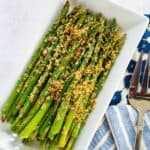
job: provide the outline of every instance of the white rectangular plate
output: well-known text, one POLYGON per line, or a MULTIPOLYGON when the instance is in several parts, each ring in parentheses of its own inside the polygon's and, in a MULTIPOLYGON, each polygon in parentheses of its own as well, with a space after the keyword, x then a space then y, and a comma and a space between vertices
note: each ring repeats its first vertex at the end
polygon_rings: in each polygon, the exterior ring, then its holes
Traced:
MULTIPOLYGON (((0 21, 1 27, 0 31, 1 35, 0 48, 0 67, 1 71, 0 76, 0 89, 1 93, 0 98, 0 108, 10 93, 11 90, 16 82, 27 62, 32 55, 44 32, 45 32, 49 25, 58 13, 57 13, 63 5, 63 0, 57 0, 53 1, 47 0, 21 0, 23 1, 18 0, 12 1, 7 0, 1 3, 2 9, 0 16, 2 18, 0 21)), ((124 46, 121 51, 121 52, 106 81, 104 86, 99 95, 97 99, 97 103, 95 108, 88 118, 86 124, 82 130, 74 148, 76 150, 87 150, 89 144, 95 132, 98 127, 103 116, 109 104, 114 92, 119 84, 124 74, 125 70, 132 55, 135 50, 137 45, 141 38, 148 23, 145 17, 139 15, 134 12, 123 7, 113 3, 108 0, 81 0, 77 1, 73 0, 69 0, 73 6, 80 3, 95 12, 101 12, 108 18, 113 18, 115 17, 120 25, 127 34, 127 39, 124 46)), ((12 137, 8 132, 4 125, 0 125, 0 149, 7 150, 13 150, 17 144, 15 142, 12 137)), ((30 149, 33 150, 38 148, 33 147, 31 148, 19 144, 19 149, 26 150, 30 149)))

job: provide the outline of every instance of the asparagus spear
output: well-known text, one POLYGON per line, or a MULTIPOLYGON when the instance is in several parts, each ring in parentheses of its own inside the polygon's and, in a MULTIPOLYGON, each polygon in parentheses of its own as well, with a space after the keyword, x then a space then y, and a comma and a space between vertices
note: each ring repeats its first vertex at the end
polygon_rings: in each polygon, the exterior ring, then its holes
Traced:
POLYGON ((64 18, 67 14, 69 10, 70 5, 68 0, 67 0, 60 13, 60 14, 55 20, 49 30, 46 35, 46 37, 54 33, 56 29, 59 25, 59 23, 60 23, 63 18, 64 20, 64 18))
MULTIPOLYGON (((26 97, 30 91, 31 88, 32 90, 32 86, 29 86, 29 88, 26 87, 27 85, 31 85, 28 83, 32 83, 30 84, 33 85, 35 83, 34 76, 35 76, 41 73, 42 71, 38 68, 37 67, 41 65, 42 66, 43 64, 43 69, 44 71, 44 67, 45 63, 42 64, 43 57, 40 57, 40 59, 36 65, 36 67, 35 65, 36 71, 32 71, 32 72, 29 79, 27 80, 30 80, 26 82, 24 87, 19 95, 18 99, 17 99, 16 103, 19 101, 17 100, 22 101, 19 103, 23 103, 26 97), (24 91, 25 89, 25 93, 24 91)), ((17 112, 16 108, 10 110, 13 110, 9 113, 8 118, 8 120, 11 114, 12 111, 12 119, 17 113, 17 112)), ((58 39, 54 39, 56 40, 52 43, 55 43, 51 46, 54 47, 58 41, 58 39)), ((43 55, 45 55, 46 49, 43 51, 43 55)), ((49 50, 50 52, 48 53, 52 54, 52 49, 51 51, 49 50)), ((18 103, 18 107, 19 109, 21 104, 19 105, 18 103)))
POLYGON ((58 33, 59 34, 57 38, 55 40, 53 45, 49 48, 48 53, 50 53, 50 55, 47 55, 41 64, 37 66, 36 70, 30 75, 30 77, 27 82, 26 85, 28 85, 22 92, 20 95, 18 104, 17 105, 16 109, 15 108, 13 110, 13 115, 14 117, 17 113, 17 110, 15 110, 18 108, 22 107, 20 106, 23 105, 24 102, 29 93, 32 91, 33 87, 36 83, 40 76, 43 72, 44 71, 45 71, 44 65, 47 64, 47 60, 48 61, 55 50, 55 48, 59 42, 59 38, 61 35, 62 34, 58 33))
MULTIPOLYGON (((106 66, 105 70, 106 69, 102 75, 97 82, 96 85, 95 93, 93 93, 92 99, 91 103, 93 103, 93 97, 94 99, 96 98, 104 83, 107 77, 107 76, 109 73, 111 67, 115 61, 116 58, 120 50, 124 43, 125 39, 126 36, 124 34, 117 42, 114 46, 115 55, 112 53, 107 59, 112 56, 112 60, 110 62, 110 66, 108 69, 106 65, 105 68, 106 66)), ((68 150, 72 149, 72 147, 75 142, 77 137, 78 137, 80 130, 84 123, 86 118, 88 117, 88 115, 92 109, 91 108, 91 104, 89 104, 87 108, 84 108, 88 110, 88 111, 86 114, 84 111, 83 116, 83 117, 81 121, 82 122, 80 122, 74 127, 74 131, 73 131, 68 143, 66 147, 66 150, 68 150)))
MULTIPOLYGON (((75 119, 76 111, 73 107, 68 114, 67 117, 66 121, 63 128, 62 133, 60 137, 59 143, 58 145, 63 148, 65 145, 67 141, 67 137, 69 130, 70 127, 74 119, 75 119)), ((81 107, 81 111, 85 106, 83 106, 87 103, 88 99, 91 94, 90 93, 94 91, 91 88, 90 90, 88 84, 87 86, 90 92, 88 92, 88 90, 86 95, 86 93, 84 94, 82 93, 78 101, 77 100, 77 104, 81 107)), ((107 55, 110 55, 110 50, 107 50, 107 52, 102 52, 105 54, 101 54, 100 59, 100 64, 106 59, 104 58, 109 56, 107 55)), ((115 37, 114 35, 113 39, 111 43, 112 48, 115 42, 116 44, 116 40, 120 37, 120 32, 116 32, 115 37)), ((97 79, 100 73, 101 73, 101 69, 100 72, 94 73, 93 74, 92 81, 95 85, 97 80, 97 79)), ((91 64, 95 64, 97 59, 98 59, 96 56, 96 60, 93 56, 93 62, 95 62, 91 64)), ((97 68, 101 68, 100 66, 97 66, 97 68)), ((86 81, 85 81, 86 84, 88 82, 86 81)), ((86 91, 86 90, 83 89, 83 91, 86 91)), ((86 79, 89 80, 87 79, 91 77, 89 77, 86 79)), ((99 63, 97 64, 99 65, 99 63)), ((91 75, 87 75, 89 76, 91 75)), ((108 64, 107 65, 108 67, 108 64)))
POLYGON ((98 57, 98 53, 99 53, 96 49, 94 56, 93 55, 91 64, 89 64, 88 70, 85 80, 82 84, 79 85, 82 90, 82 92, 75 91, 75 93, 79 93, 77 99, 74 99, 73 97, 73 103, 75 103, 71 108, 71 109, 68 113, 67 117, 62 130, 60 138, 58 143, 58 147, 59 147, 63 148, 66 144, 68 136, 68 133, 70 129, 72 123, 76 116, 76 111, 81 111, 80 114, 82 111, 82 109, 84 104, 87 100, 88 99, 92 91, 93 93, 93 88, 97 78, 102 70, 102 60, 99 60, 99 62, 96 67, 95 64, 97 63, 98 57), (90 80, 90 79, 93 74, 94 78, 93 80, 90 80), (91 81, 91 85, 90 83, 91 81))
MULTIPOLYGON (((41 120, 42 118, 45 114, 50 106, 52 101, 51 100, 47 100, 41 107, 41 108, 29 123, 23 130, 20 134, 20 138, 23 139, 21 138, 26 138, 34 131, 41 120)), ((70 49, 68 54, 64 59, 58 69, 59 70, 56 70, 53 74, 53 80, 58 80, 62 73, 65 71, 66 67, 70 62, 76 49, 79 47, 83 40, 83 39, 78 40, 80 41, 74 41, 73 45, 70 49)), ((86 13, 86 11, 84 14, 79 20, 77 24, 77 28, 78 26, 80 27, 83 23, 85 19, 86 13)), ((85 35, 84 33, 82 36, 85 35)))
MULTIPOLYGON (((70 126, 72 122, 70 119, 67 120, 69 121, 66 123, 65 130, 68 128, 69 130, 68 126, 70 126), (67 127, 66 128, 66 126, 67 126, 67 127)), ((68 118, 71 118, 69 117, 72 116, 74 113, 75 112, 71 112, 68 116, 68 118)), ((93 57, 93 62, 96 62, 97 55, 96 53, 96 57, 93 57)), ((67 132, 65 132, 66 134, 67 137, 67 132)), ((103 25, 102 24, 102 26, 103 26, 103 25)), ((100 43, 100 42, 99 41, 99 43, 100 43)), ((98 46, 97 45, 97 47, 98 47, 98 46)))
MULTIPOLYGON (((41 138, 39 139, 44 140, 45 137, 47 133, 52 120, 53 120, 53 119, 55 115, 55 113, 57 109, 60 102, 59 100, 58 102, 54 103, 56 102, 53 102, 54 104, 50 110, 49 108, 49 111, 45 117, 46 119, 47 120, 43 119, 44 120, 40 123, 39 128, 39 133, 38 138, 41 138)), ((73 69, 71 71, 71 73, 75 72, 79 67, 80 64, 83 57, 85 53, 86 48, 84 46, 84 50, 83 48, 82 53, 80 57, 78 58, 80 59, 77 59, 76 63, 72 65, 73 69)), ((72 81, 73 80, 73 76, 69 76, 69 77, 64 83, 63 88, 63 92, 62 90, 61 95, 64 93, 72 81)))
POLYGON ((50 142, 46 139, 47 140, 42 141, 41 148, 41 150, 47 150, 48 148, 48 142, 50 142))
MULTIPOLYGON (((87 84, 92 75, 92 74, 96 74, 95 76, 100 73, 96 73, 92 72, 93 68, 95 68, 95 66, 98 60, 99 51, 101 50, 99 46, 101 45, 101 39, 98 39, 103 35, 104 27, 104 23, 105 21, 103 17, 101 17, 100 30, 100 34, 97 39, 97 43, 95 47, 93 56, 91 60, 91 62, 88 67, 88 71, 84 82, 79 85, 78 85, 82 91, 84 93, 79 92, 77 86, 76 89, 77 91, 74 92, 78 94, 78 96, 76 96, 77 99, 74 99, 73 97, 73 103, 74 101, 78 103, 79 102, 83 100, 81 99, 85 99, 85 97, 88 97, 90 92, 84 92, 86 91, 85 84, 88 88, 88 89, 90 88, 87 84), (82 98, 79 98, 80 100, 78 100, 78 98, 79 96, 82 98), (82 96, 83 95, 85 96, 82 96)), ((64 125, 62 130, 58 145, 58 146, 63 148, 65 145, 67 141, 68 137, 68 133, 70 129, 72 123, 74 119, 76 111, 75 109, 71 107, 71 109, 68 114, 64 125)), ((97 66, 96 68, 101 68, 101 66, 97 66)), ((88 90, 92 92, 92 89, 88 90)), ((98 65, 101 65, 101 63, 99 64, 98 62, 98 65)), ((101 69, 97 69, 100 71, 101 71, 101 69)), ((94 81, 93 82, 94 84, 94 81)))
POLYGON ((69 138, 66 148, 65 146, 65 150, 71 150, 76 140, 76 137, 78 137, 81 126, 81 123, 78 123, 74 128, 71 135, 70 140, 69 138))
MULTIPOLYGON (((35 86, 28 99, 30 100, 26 100, 26 102, 23 108, 22 108, 20 113, 16 120, 13 124, 13 128, 15 127, 18 122, 26 113, 29 110, 32 102, 35 101, 35 100, 41 89, 43 84, 44 84, 46 79, 48 78, 50 70, 46 69, 46 70, 42 76, 39 78, 42 78, 38 80, 41 82, 35 86), (42 80, 43 82, 40 81, 42 80)), ((78 8, 79 12, 76 13, 78 14, 75 14, 71 19, 69 14, 69 18, 68 16, 66 20, 70 20, 68 24, 67 27, 70 23, 70 22, 74 22, 79 16, 80 15, 82 14, 83 10, 83 9, 79 8, 81 9, 78 8)), ((62 34, 61 36, 62 38, 60 39, 63 39, 61 43, 60 41, 60 44, 56 46, 59 48, 59 47, 64 44, 62 42, 66 40, 66 36, 64 35, 63 34, 64 30, 65 24, 62 26, 63 27, 59 29, 58 33, 61 34, 62 34), (59 33, 60 32, 62 33, 59 33)), ((63 49, 59 51, 61 52, 58 53, 62 53, 63 52, 64 55, 64 51, 65 53, 67 47, 63 47, 63 49)), ((75 11, 72 11, 71 16, 73 15, 75 11)), ((58 59, 62 60, 61 59, 63 56, 60 54, 61 57, 58 59)), ((48 69, 49 68, 51 69, 53 67, 49 67, 50 66, 50 65, 48 65, 48 69)), ((67 39, 66 43, 70 42, 67 39)), ((52 60, 53 61, 52 59, 50 63, 51 64, 52 60)), ((85 11, 85 8, 84 10, 85 11)))
POLYGON ((52 141, 50 141, 48 150, 57 150, 57 142, 59 137, 58 136, 52 141))
MULTIPOLYGON (((38 137, 43 140, 45 137, 50 127, 50 125, 53 120, 58 107, 60 102, 62 101, 58 101, 58 102, 54 104, 50 110, 50 113, 48 113, 48 116, 45 122, 43 122, 39 128, 39 133, 38 137)), ((83 57, 85 53, 85 49, 84 49, 79 59, 78 59, 73 67, 72 73, 73 72, 74 72, 78 69, 79 65, 80 64, 83 57)), ((72 82, 73 78, 71 75, 64 83, 63 88, 64 89, 62 93, 61 92, 61 96, 66 90, 70 84, 72 82)))
MULTIPOLYGON (((73 81, 69 87, 64 98, 63 97, 62 102, 59 108, 54 122, 48 136, 52 141, 56 134, 58 134, 60 132, 61 128, 62 125, 66 114, 68 109, 68 104, 69 106, 71 96, 74 89, 77 84, 80 80, 81 79, 78 79, 74 78, 73 81)), ((92 55, 94 47, 95 47, 95 36, 99 30, 99 25, 94 28, 93 32, 90 37, 90 41, 92 41, 92 42, 88 44, 89 50, 82 63, 80 67, 81 70, 83 70, 87 65, 92 55)), ((82 72, 80 75, 82 79, 82 72)))
POLYGON ((11 126, 12 129, 17 127, 16 126, 16 125, 19 121, 20 120, 23 118, 30 109, 32 105, 36 102, 37 97, 38 97, 41 90, 42 90, 43 86, 46 82, 47 81, 50 74, 50 71, 53 70, 54 66, 54 61, 52 60, 49 64, 51 65, 47 65, 47 71, 45 72, 44 73, 40 78, 38 81, 37 85, 34 88, 30 95, 28 96, 26 101, 23 107, 20 111, 18 117, 17 115, 16 119, 11 121, 12 125, 11 124, 12 128, 11 126))
POLYGON ((2 121, 5 121, 7 119, 7 115, 12 105, 16 99, 18 95, 23 87, 25 82, 28 78, 30 74, 36 63, 40 57, 41 55, 41 51, 45 45, 44 40, 48 37, 46 36, 52 35, 55 31, 55 30, 59 25, 61 19, 65 17, 69 9, 69 2, 67 1, 60 13, 60 14, 55 21, 51 27, 50 31, 49 32, 45 37, 43 41, 39 46, 37 50, 32 58, 29 63, 27 67, 22 75, 18 81, 14 89, 8 98, 2 110, 2 121))
MULTIPOLYGON (((74 113, 72 109, 71 109, 68 114, 67 117, 67 118, 62 131, 60 136, 59 141, 57 146, 59 147, 63 147, 67 144, 67 147, 64 149, 70 150, 72 147, 72 142, 73 144, 75 140, 73 138, 69 139, 72 134, 75 135, 77 135, 78 134, 74 128, 77 128, 77 124, 78 125, 76 121, 77 120, 72 121, 71 117, 74 113), (69 141, 68 145, 66 142, 69 141), (67 132, 68 130, 68 134, 67 132)), ((93 68, 96 63, 98 58, 98 54, 100 49, 101 40, 100 39, 96 45, 95 52, 94 51, 94 56, 92 58, 92 67, 93 65, 93 68)), ((91 75, 91 74, 88 73, 84 82, 86 83, 87 82, 86 80, 90 79, 91 75)), ((102 37, 100 36, 99 36, 100 38, 102 37)), ((84 89, 83 90, 84 92, 84 89)))
MULTIPOLYGON (((49 113, 47 120, 42 125, 39 132, 39 137, 40 135, 41 139, 45 139, 43 138, 45 137, 47 132, 49 131, 47 131, 49 128, 50 123, 53 119, 53 115, 54 116, 57 109, 59 105, 60 101, 59 101, 52 107, 51 112, 52 113, 49 113)), ((85 53, 86 49, 85 46, 84 48, 81 55, 77 60, 71 71, 71 73, 76 72, 79 67, 81 63, 81 61, 85 53)), ((64 82, 63 89, 64 89, 63 92, 61 93, 62 95, 64 91, 65 92, 68 87, 72 81, 73 80, 73 76, 72 75, 64 82)))
MULTIPOLYGON (((50 73, 54 66, 54 60, 49 58, 51 57, 49 56, 48 60, 50 60, 49 64, 46 66, 48 66, 45 70, 42 76, 41 75, 38 83, 37 83, 30 94, 29 98, 28 96, 26 102, 24 106, 20 111, 20 113, 18 117, 17 117, 15 122, 13 124, 14 127, 18 122, 26 113, 27 112, 28 112, 31 106, 31 102, 32 104, 36 99, 38 95, 42 89, 43 85, 48 78, 50 73)), ((61 57, 58 59, 57 60, 58 63, 60 59, 61 61, 62 56, 61 52, 62 52, 60 49, 57 53, 57 48, 58 50, 60 46, 60 44, 58 44, 55 50, 56 52, 54 52, 58 55, 58 53, 61 57)), ((17 108, 21 108, 19 107, 22 103, 23 104, 24 101, 26 97, 23 97, 23 101, 20 100, 18 104, 17 105, 16 109, 14 109, 14 116, 15 116, 17 112, 17 108)), ((61 31, 61 33, 60 35, 61 39, 59 40, 64 41, 65 41, 66 37, 67 36, 61 35, 62 33, 63 34, 62 32, 64 31, 63 27, 60 31, 61 31)), ((65 51, 63 51, 63 54, 64 54, 65 51)), ((27 97, 28 92, 26 95, 27 97)), ((22 92, 21 95, 23 95, 22 92)), ((56 56, 58 57, 60 56, 56 56)), ((59 35, 58 36, 59 38, 59 35)), ((62 45, 62 42, 61 43, 62 45)), ((33 75, 34 77, 34 74, 33 75)))
MULTIPOLYGON (((27 120, 24 120, 21 126, 21 129, 18 130, 21 131, 27 122, 31 120, 30 119, 33 117, 31 116, 35 116, 34 115, 40 107, 40 104, 41 106, 43 99, 44 101, 44 96, 45 98, 47 94, 48 96, 49 92, 46 91, 50 88, 48 87, 52 84, 51 81, 53 80, 49 79, 49 81, 41 94, 39 100, 42 102, 36 103, 37 104, 33 107, 35 108, 31 110, 31 115, 30 115, 25 119, 27 120)), ((65 69, 65 67, 63 67, 63 64, 62 67, 58 70, 57 72, 56 70, 55 72, 55 76, 58 72, 59 71, 62 72, 64 71, 60 69, 63 68, 61 69, 65 69)), ((81 22, 81 20, 79 20, 77 26, 80 26, 81 22)), ((83 20, 83 16, 81 19, 83 20)))
MULTIPOLYGON (((52 109, 52 113, 50 113, 48 117, 43 126, 40 127, 39 135, 41 139, 45 139, 44 138, 46 135, 50 127, 51 122, 53 121, 53 117, 51 116, 54 116, 55 112, 56 112, 57 108, 58 107, 60 102, 59 102, 55 104, 52 109)), ((77 61, 76 62, 74 66, 73 67, 72 71, 71 71, 72 73, 78 69, 81 63, 81 61, 85 53, 85 49, 86 51, 85 46, 84 48, 81 55, 77 61)), ((63 91, 65 92, 68 86, 73 79, 73 76, 71 76, 65 81, 64 85, 64 89, 63 91)), ((89 22, 93 21, 91 22, 95 21, 95 16, 94 18, 92 14, 91 16, 88 17, 92 19, 87 21, 91 21, 89 22)))
MULTIPOLYGON (((73 131, 77 124, 75 121, 73 123, 72 121, 71 128, 69 130, 68 135, 66 141, 69 141, 70 136, 72 135, 73 131)), ((58 142, 58 141, 57 140, 57 142, 58 142)), ((67 143, 66 144, 67 146, 67 143)), ((58 147, 58 144, 57 145, 58 147)))

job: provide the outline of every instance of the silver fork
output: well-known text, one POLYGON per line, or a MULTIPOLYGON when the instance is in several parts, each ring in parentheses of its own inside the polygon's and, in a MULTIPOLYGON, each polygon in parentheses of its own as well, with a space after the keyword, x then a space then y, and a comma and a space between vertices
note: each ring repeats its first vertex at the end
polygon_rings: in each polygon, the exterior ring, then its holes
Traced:
POLYGON ((148 92, 148 86, 150 78, 150 52, 147 59, 145 68, 140 91, 138 90, 139 88, 139 83, 141 70, 143 55, 143 53, 141 53, 138 61, 136 65, 131 79, 129 91, 129 103, 138 111, 139 115, 138 121, 137 124, 136 141, 135 150, 139 150, 141 149, 140 146, 141 139, 143 127, 143 118, 145 113, 150 110, 150 94, 148 92))

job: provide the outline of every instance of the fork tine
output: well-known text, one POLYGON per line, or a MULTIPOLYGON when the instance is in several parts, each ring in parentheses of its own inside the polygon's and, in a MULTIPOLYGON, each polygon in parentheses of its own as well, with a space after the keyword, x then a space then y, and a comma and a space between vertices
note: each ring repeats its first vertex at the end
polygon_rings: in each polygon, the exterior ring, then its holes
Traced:
POLYGON ((146 64, 144 73, 142 83, 141 90, 141 94, 144 95, 147 93, 147 90, 149 82, 149 74, 150 70, 149 72, 150 66, 149 68, 150 63, 149 65, 150 58, 150 54, 149 52, 146 64))
POLYGON ((132 76, 129 89, 129 97, 135 97, 136 95, 137 90, 138 88, 138 84, 140 76, 141 67, 142 65, 142 61, 143 53, 141 53, 138 61, 136 65, 133 73, 132 76))

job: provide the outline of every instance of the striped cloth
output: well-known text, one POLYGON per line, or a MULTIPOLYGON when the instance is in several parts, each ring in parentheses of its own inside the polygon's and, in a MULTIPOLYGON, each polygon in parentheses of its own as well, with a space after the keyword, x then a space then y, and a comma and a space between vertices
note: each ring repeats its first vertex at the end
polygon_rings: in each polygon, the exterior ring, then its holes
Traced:
MULTIPOLYGON (((110 106, 105 114, 105 115, 90 144, 88 150, 134 150, 135 146, 136 138, 136 126, 138 118, 138 113, 133 107, 129 105, 128 100, 128 89, 130 84, 130 80, 132 76, 133 71, 136 64, 137 57, 137 53, 138 53, 142 51, 147 54, 150 49, 150 23, 141 41, 138 46, 137 51, 130 62, 127 68, 127 71, 118 91, 116 91, 114 95, 110 104, 110 106)), ((146 113, 143 119, 143 131, 141 141, 141 150, 150 150, 150 112, 146 113)), ((144 69, 146 61, 144 60, 142 63, 142 70, 141 72, 144 72, 144 69)), ((146 15, 150 20, 150 14, 146 15)), ((141 73, 141 79, 143 74, 141 73)))
MULTIPOLYGON (((107 111, 104 118, 101 123, 101 124, 96 133, 89 147, 89 150, 94 150, 92 149, 99 150, 117 150, 115 149, 122 150, 133 150, 135 145, 136 135, 136 126, 138 114, 137 111, 132 107, 133 106, 120 104, 116 106, 110 106, 107 111)), ((142 139, 141 144, 142 150, 149 150, 150 148, 150 112, 148 112, 144 117, 144 123, 142 139)))

